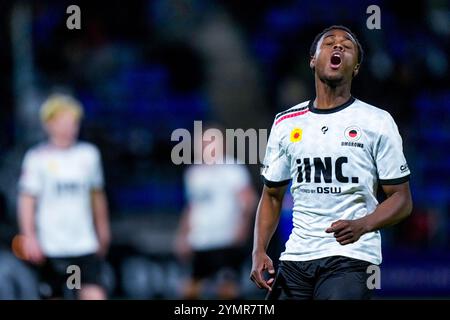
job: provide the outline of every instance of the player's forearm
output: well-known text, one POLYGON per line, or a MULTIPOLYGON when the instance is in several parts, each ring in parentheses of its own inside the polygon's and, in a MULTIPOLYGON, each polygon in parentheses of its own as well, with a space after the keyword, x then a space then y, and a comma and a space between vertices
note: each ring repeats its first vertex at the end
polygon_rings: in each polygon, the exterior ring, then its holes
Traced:
POLYGON ((257 210, 254 233, 254 241, 253 252, 265 252, 272 237, 278 225, 282 204, 283 194, 273 194, 269 192, 265 187, 257 210))
POLYGON ((241 197, 241 201, 242 205, 241 224, 244 230, 248 231, 251 227, 255 212, 256 200, 256 195, 252 188, 250 187, 243 191, 241 197))
POLYGON ((96 230, 98 236, 101 241, 109 243, 110 239, 109 211, 108 208, 106 197, 103 191, 93 191, 93 211, 96 230))
POLYGON ((363 218, 366 232, 370 232, 394 225, 407 217, 411 213, 412 209, 412 201, 411 196, 409 192, 404 192, 396 191, 391 196, 381 203, 373 213, 363 218))
POLYGON ((176 237, 179 239, 185 240, 189 232, 190 228, 190 222, 189 224, 191 210, 189 206, 188 206, 183 209, 178 228, 176 232, 176 237))
POLYGON ((26 236, 36 236, 35 219, 35 198, 29 195, 23 194, 19 196, 18 207, 18 216, 20 232, 26 236))

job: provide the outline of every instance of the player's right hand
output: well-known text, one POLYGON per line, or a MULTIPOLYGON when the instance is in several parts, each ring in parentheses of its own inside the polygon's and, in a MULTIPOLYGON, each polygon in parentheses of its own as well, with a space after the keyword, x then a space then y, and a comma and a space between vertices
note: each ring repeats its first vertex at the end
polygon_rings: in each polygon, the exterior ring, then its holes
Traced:
POLYGON ((264 252, 258 253, 253 253, 252 271, 251 272, 250 279, 261 289, 265 288, 270 291, 272 290, 271 285, 273 284, 275 276, 275 270, 273 266, 273 263, 269 256, 264 252), (265 280, 263 273, 267 270, 270 276, 269 279, 265 280))
POLYGON ((25 236, 24 243, 24 253, 27 260, 32 263, 36 264, 40 264, 44 262, 45 258, 45 257, 42 251, 39 243, 36 237, 34 236, 25 236))

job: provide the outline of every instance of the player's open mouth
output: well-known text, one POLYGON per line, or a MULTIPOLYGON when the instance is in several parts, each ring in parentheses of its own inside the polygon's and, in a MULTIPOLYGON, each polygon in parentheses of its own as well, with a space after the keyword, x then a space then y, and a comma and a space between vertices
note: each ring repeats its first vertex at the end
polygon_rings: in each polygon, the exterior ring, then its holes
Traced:
POLYGON ((340 55, 338 53, 334 53, 331 57, 330 61, 332 70, 333 69, 338 69, 341 64, 342 60, 340 55))

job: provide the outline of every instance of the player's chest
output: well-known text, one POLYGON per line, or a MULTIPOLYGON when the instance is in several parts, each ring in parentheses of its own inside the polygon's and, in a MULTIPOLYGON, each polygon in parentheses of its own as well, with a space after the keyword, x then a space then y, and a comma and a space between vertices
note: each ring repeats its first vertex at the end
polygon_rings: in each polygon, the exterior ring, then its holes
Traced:
POLYGON ((323 117, 315 120, 293 122, 285 127, 281 139, 282 146, 289 156, 293 158, 308 156, 314 157, 316 156, 321 157, 328 156, 332 157, 338 155, 349 155, 361 157, 370 157, 373 143, 373 131, 361 121, 356 121, 350 118, 331 118, 323 117))
POLYGON ((47 182, 56 181, 71 181, 80 183, 88 179, 91 174, 92 176, 92 163, 85 157, 77 155, 70 156, 68 155, 56 155, 54 156, 45 157, 40 164, 40 171, 42 176, 47 182))
POLYGON ((189 185, 189 191, 191 200, 195 202, 203 202, 203 203, 215 201, 222 198, 227 197, 234 192, 233 187, 232 181, 230 181, 230 178, 226 171, 218 169, 218 165, 215 169, 212 165, 209 171, 207 168, 193 175, 189 185))

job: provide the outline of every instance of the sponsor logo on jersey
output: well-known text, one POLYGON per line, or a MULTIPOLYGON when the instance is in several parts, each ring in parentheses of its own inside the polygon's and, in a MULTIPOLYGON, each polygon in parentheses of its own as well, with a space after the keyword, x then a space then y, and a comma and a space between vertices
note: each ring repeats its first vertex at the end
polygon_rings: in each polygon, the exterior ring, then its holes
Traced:
POLYGON ((296 159, 297 167, 297 183, 301 183, 303 185, 299 190, 300 192, 305 193, 330 194, 340 194, 342 190, 341 186, 319 186, 312 188, 305 187, 305 184, 333 184, 337 182, 343 184, 359 184, 359 177, 354 176, 350 177, 343 174, 343 166, 348 163, 348 157, 339 157, 335 159, 328 157, 323 158, 319 157, 315 157, 311 158, 296 159))
POLYGON ((348 157, 338 157, 336 160, 331 157, 316 157, 310 158, 296 159, 297 167, 297 182, 300 183, 306 182, 307 183, 332 183, 336 182, 345 183, 351 183, 355 184, 359 183, 359 177, 348 177, 343 174, 343 166, 348 163, 348 157))
POLYGON ((362 143, 356 142, 342 141, 341 144, 341 146, 346 146, 355 147, 364 148, 364 144, 362 143))
POLYGON ((290 141, 294 143, 302 140, 302 136, 303 132, 301 128, 294 128, 291 132, 290 137, 290 141))
POLYGON ((339 194, 342 192, 342 188, 340 187, 317 187, 314 189, 306 188, 308 189, 303 188, 299 189, 299 192, 303 193, 314 194, 339 194))
POLYGON ((69 196, 83 191, 86 187, 86 185, 81 183, 69 181, 57 181, 55 184, 56 189, 56 193, 60 196, 69 195, 69 196))

